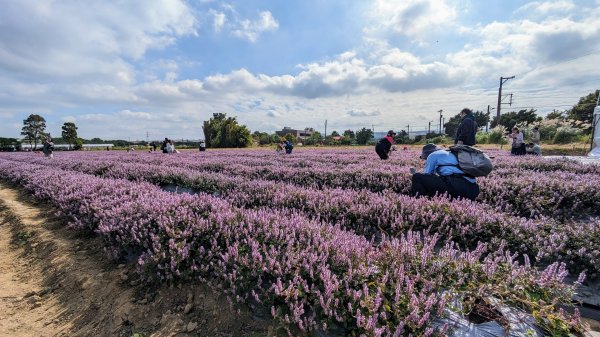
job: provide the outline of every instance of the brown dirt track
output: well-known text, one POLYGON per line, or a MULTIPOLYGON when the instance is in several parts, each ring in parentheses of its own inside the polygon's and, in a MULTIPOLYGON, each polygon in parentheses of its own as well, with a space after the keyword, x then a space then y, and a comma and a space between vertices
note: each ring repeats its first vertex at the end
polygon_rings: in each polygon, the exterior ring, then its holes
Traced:
POLYGON ((20 189, 4 182, 0 182, 0 336, 247 336, 251 337, 274 335, 269 321, 257 318, 245 307, 231 308, 226 299, 203 287, 189 284, 154 287, 139 283, 132 265, 119 265, 107 259, 102 249, 102 244, 97 237, 68 229, 63 220, 52 215, 53 211, 48 205, 38 202, 20 189))

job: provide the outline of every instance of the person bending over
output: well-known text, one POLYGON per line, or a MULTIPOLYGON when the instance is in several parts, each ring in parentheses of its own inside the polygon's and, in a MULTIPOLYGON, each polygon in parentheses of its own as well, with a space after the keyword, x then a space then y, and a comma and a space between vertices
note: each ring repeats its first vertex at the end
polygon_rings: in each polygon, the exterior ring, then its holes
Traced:
POLYGON ((379 157, 383 160, 387 160, 389 157, 390 152, 394 149, 393 148, 392 146, 394 141, 393 138, 396 134, 393 130, 389 130, 386 136, 379 141, 376 145, 375 150, 379 157))
POLYGON ((475 178, 467 175, 459 168, 457 156, 449 151, 441 149, 434 144, 426 144, 423 148, 420 158, 426 160, 424 173, 417 173, 411 168, 412 178, 411 196, 425 196, 432 197, 438 194, 448 193, 453 198, 466 198, 471 200, 475 200, 479 193, 479 187, 475 178))

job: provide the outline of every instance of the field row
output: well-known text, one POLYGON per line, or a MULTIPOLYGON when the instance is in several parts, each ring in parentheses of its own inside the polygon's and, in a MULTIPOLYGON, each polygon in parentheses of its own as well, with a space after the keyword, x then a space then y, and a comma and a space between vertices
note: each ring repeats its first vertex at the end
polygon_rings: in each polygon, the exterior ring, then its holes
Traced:
POLYGON ((195 279, 217 286, 237 300, 270 307, 274 316, 299 329, 314 329, 333 324, 349 331, 375 336, 443 334, 448 325, 439 324, 452 306, 445 304, 458 299, 469 309, 478 300, 491 298, 502 299, 507 304, 535 314, 538 324, 550 333, 566 334, 572 329, 581 330, 577 315, 571 317, 556 308, 556 304, 569 304, 573 289, 562 283, 567 273, 563 264, 553 263, 543 271, 539 271, 516 261, 517 256, 501 248, 487 254, 485 245, 479 245, 472 250, 460 250, 450 242, 438 246, 439 235, 408 231, 396 237, 383 237, 377 246, 366 238, 329 223, 309 218, 305 214, 262 207, 249 209, 235 206, 227 200, 202 193, 194 195, 168 193, 151 184, 96 176, 47 166, 0 159, 0 177, 22 185, 37 197, 53 203, 75 228, 94 231, 102 237, 113 257, 137 256, 144 275, 152 279, 195 279))
POLYGON ((466 248, 472 248, 481 242, 486 243, 488 250, 493 251, 501 247, 527 255, 533 259, 534 264, 546 265, 558 261, 564 261, 571 271, 576 273, 585 271, 591 279, 600 276, 600 221, 596 220, 585 223, 562 223, 550 218, 527 219, 505 214, 485 204, 465 200, 459 203, 440 197, 435 199, 417 198, 391 193, 378 193, 362 190, 328 188, 314 189, 266 180, 248 179, 244 177, 205 172, 183 168, 145 164, 111 162, 110 166, 100 161, 79 162, 75 161, 50 161, 41 159, 33 162, 104 177, 148 182, 158 185, 170 184, 221 197, 237 207, 250 208, 263 207, 300 212, 306 217, 338 224, 370 239, 384 235, 396 237, 410 230, 416 230, 439 234, 442 240, 450 240, 466 248))
MULTIPOLYGON (((297 185, 302 187, 318 189, 327 187, 381 192, 389 190, 402 194, 408 194, 410 187, 409 166, 404 163, 399 163, 394 167, 375 165, 371 159, 369 165, 363 164, 359 167, 351 165, 343 168, 332 168, 320 163, 321 167, 299 168, 287 162, 296 162, 300 159, 290 156, 273 159, 273 155, 258 151, 247 151, 255 156, 248 158, 231 158, 225 150, 220 156, 200 157, 194 153, 185 153, 175 156, 143 153, 106 155, 98 154, 82 156, 75 154, 66 154, 51 164, 27 155, 14 156, 9 159, 55 165, 65 168, 82 167, 85 172, 109 170, 118 163, 144 164, 153 165, 159 170, 165 167, 187 168, 207 175, 219 173, 229 176, 237 176, 250 180, 265 180, 297 185), (264 155, 265 159, 262 166, 252 165, 248 162, 259 162, 258 154, 264 155)), ((497 169, 488 177, 478 179, 481 189, 480 200, 500 210, 521 216, 533 218, 540 216, 546 216, 566 218, 573 217, 586 218, 600 215, 600 174, 593 173, 598 165, 585 165, 562 161, 556 163, 532 157, 530 161, 516 162, 512 165, 498 165, 497 169), (562 166, 571 167, 571 171, 564 172, 551 170, 562 166), (529 165, 530 169, 522 169, 519 165, 529 165), (584 173, 575 173, 577 166, 584 173)))

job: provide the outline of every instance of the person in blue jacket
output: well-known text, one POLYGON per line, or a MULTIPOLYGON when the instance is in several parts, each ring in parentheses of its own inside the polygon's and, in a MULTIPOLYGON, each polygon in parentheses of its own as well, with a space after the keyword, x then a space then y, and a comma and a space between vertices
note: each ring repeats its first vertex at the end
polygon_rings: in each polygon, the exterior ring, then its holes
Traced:
POLYGON ((284 145, 285 150, 286 154, 291 154, 293 149, 293 145, 289 140, 285 140, 284 145))
POLYGON ((442 149, 431 143, 424 146, 420 158, 426 160, 424 173, 414 173, 414 169, 411 169, 412 179, 411 195, 416 196, 425 196, 432 197, 438 194, 442 194, 446 193, 453 198, 464 198, 472 200, 476 199, 480 190, 475 178, 466 174, 459 168, 457 156, 449 151, 442 149))

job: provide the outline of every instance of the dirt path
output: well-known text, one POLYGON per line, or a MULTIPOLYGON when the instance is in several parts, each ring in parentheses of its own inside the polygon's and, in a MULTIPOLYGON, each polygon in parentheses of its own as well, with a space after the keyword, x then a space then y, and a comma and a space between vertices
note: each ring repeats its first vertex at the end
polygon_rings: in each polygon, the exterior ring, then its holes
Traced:
POLYGON ((157 289, 139 283, 130 265, 118 265, 108 260, 104 254, 98 238, 65 228, 64 221, 53 216, 53 211, 48 205, 37 202, 20 189, 0 181, 0 336, 135 336, 224 336, 265 336, 270 334, 269 321, 258 318, 245 308, 231 309, 224 298, 205 288, 193 285, 163 286, 157 289))

